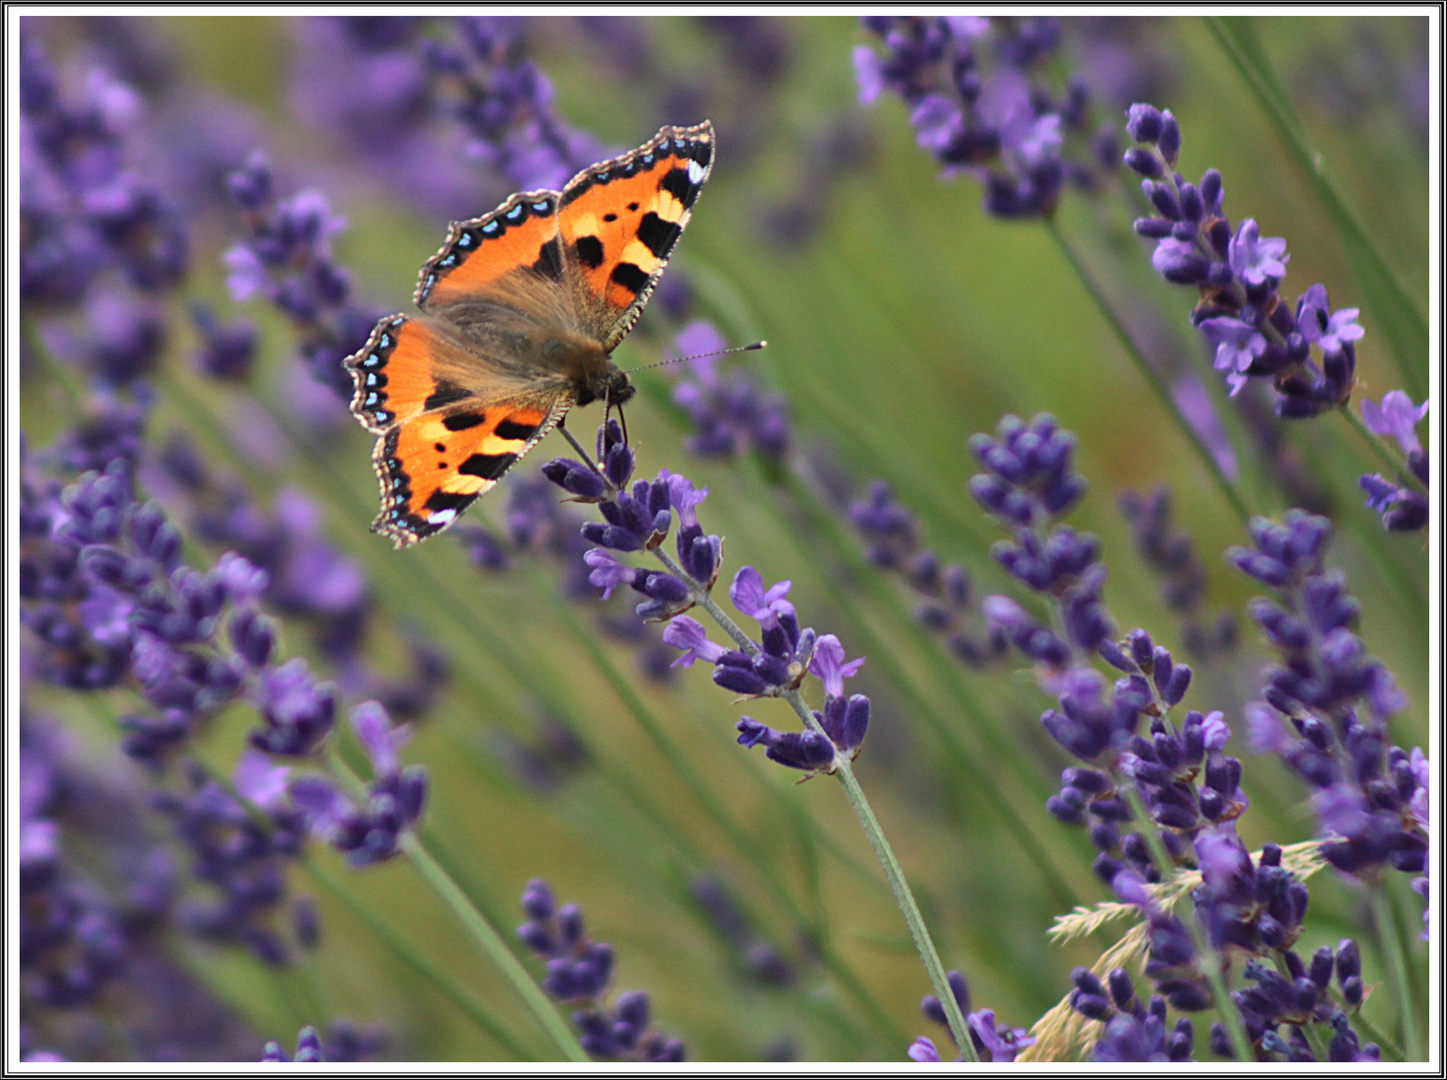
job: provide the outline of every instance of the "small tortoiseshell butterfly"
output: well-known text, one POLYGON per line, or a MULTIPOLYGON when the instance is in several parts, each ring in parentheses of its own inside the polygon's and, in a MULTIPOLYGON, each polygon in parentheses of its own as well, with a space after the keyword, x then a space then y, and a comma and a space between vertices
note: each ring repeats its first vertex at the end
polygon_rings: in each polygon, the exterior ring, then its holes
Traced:
POLYGON ((712 166, 714 136, 710 122, 687 128, 663 127, 653 139, 625 155, 584 169, 560 191, 516 193, 488 215, 452 225, 446 243, 423 268, 414 297, 422 316, 392 315, 379 322, 363 348, 344 362, 356 382, 351 411, 378 438, 372 459, 381 485, 382 509, 372 528, 403 548, 435 534, 450 524, 574 407, 601 399, 612 406, 630 399, 635 390, 609 357, 636 321, 670 256, 712 166))

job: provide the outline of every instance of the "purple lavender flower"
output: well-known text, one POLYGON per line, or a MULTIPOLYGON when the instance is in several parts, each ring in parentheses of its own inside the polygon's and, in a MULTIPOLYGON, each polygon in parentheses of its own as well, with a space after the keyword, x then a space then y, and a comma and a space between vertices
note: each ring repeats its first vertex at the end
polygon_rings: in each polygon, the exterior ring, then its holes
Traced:
POLYGON ((759 622, 764 631, 779 628, 782 618, 795 616, 794 606, 785 599, 792 586, 792 582, 786 580, 777 583, 766 590, 760 573, 752 567, 744 567, 738 572, 730 589, 730 597, 736 607, 743 613, 759 622))
MULTIPOLYGON (((918 1036, 908 1049, 908 1056, 914 1061, 920 1063, 938 1063, 943 1061, 934 1042, 926 1036, 918 1036)), ((870 58, 875 55, 871 50, 863 50, 870 58)), ((861 85, 863 85, 863 79, 861 75, 861 85)))
POLYGON ((688 667, 700 660, 709 663, 717 663, 729 650, 710 641, 705 627, 696 620, 686 616, 679 616, 670 621, 663 634, 664 643, 680 650, 682 654, 673 662, 674 666, 688 667))
MULTIPOLYGON (((1002 1028, 998 1024, 993 1010, 985 1009, 972 1012, 970 1008, 970 992, 965 979, 959 971, 949 971, 946 976, 950 989, 961 1011, 966 1017, 975 1051, 981 1061, 1012 1062, 1019 1053, 1037 1041, 1023 1029, 1002 1028)), ((934 1041, 921 1035, 909 1048, 909 1057, 918 1062, 936 1062, 942 1060, 934 1041)), ((921 1010, 926 1017, 945 1028, 949 1034, 945 1010, 936 995, 926 995, 921 1002, 921 1010)))
POLYGON ((176 835, 188 850, 194 875, 212 887, 217 895, 212 902, 190 901, 182 908, 182 917, 193 932, 209 939, 243 945, 264 964, 283 967, 292 959, 281 925, 287 901, 286 864, 301 851, 304 834, 299 814, 277 797, 275 777, 252 763, 237 770, 242 793, 263 815, 261 821, 217 784, 193 769, 189 777, 190 791, 185 795, 168 793, 158 798, 157 807, 172 820, 176 835), (265 800, 264 805, 253 800, 253 796, 265 800))
POLYGON ((1060 98, 1041 76, 1044 60, 1058 44, 1059 24, 1054 19, 988 20, 976 17, 929 18, 866 17, 862 25, 885 45, 883 55, 867 45, 854 48, 853 59, 862 104, 871 104, 886 88, 900 94, 909 109, 917 140, 944 167, 942 175, 973 174, 985 188, 985 211, 1007 219, 1051 216, 1066 182, 1087 190, 1097 188, 1113 162, 1098 152, 1102 141, 1114 145, 1113 132, 1090 129, 1088 95, 1084 82, 1075 76, 1060 98))
POLYGON ((1118 503, 1121 512, 1130 524, 1137 551, 1162 580, 1161 594, 1164 604, 1182 616, 1182 638, 1188 652, 1199 659, 1230 650, 1236 639, 1236 622, 1229 611, 1222 611, 1211 626, 1205 625, 1203 603, 1207 583, 1205 572, 1189 535, 1170 524, 1171 499, 1169 490, 1162 484, 1147 497, 1128 490, 1121 493, 1118 503))
POLYGON ((983 634, 971 632, 972 585, 969 574, 959 562, 942 566, 936 553, 920 545, 919 526, 913 515, 898 502, 887 484, 878 480, 870 486, 865 497, 848 504, 848 516, 865 543, 866 555, 875 566, 898 572, 922 601, 916 609, 916 618, 933 633, 939 635, 952 657, 977 670, 1003 657, 1008 645, 1005 633, 996 625, 989 626, 983 634))
POLYGON ((1374 473, 1361 476, 1359 483, 1368 496, 1366 505, 1381 514, 1384 527, 1391 531, 1415 531, 1426 527, 1430 512, 1428 495, 1430 466, 1428 455, 1422 448, 1415 429, 1428 410, 1430 404, 1426 401, 1416 407, 1403 391, 1391 391, 1384 396, 1380 404, 1365 398, 1361 404, 1362 418, 1368 429, 1376 434, 1396 438, 1405 456, 1408 471, 1421 485, 1421 490, 1410 483, 1400 483, 1374 473))
POLYGON ((1100 1038, 1091 1051, 1091 1060, 1102 1062, 1193 1061, 1194 1027, 1189 1018, 1180 1017, 1172 1029, 1167 1029, 1167 1001, 1157 994, 1144 1003, 1136 994, 1129 974, 1122 968, 1113 969, 1104 983, 1088 969, 1076 968, 1071 975, 1074 985, 1070 1000, 1075 1011, 1103 1025, 1100 1038))
POLYGON ((467 217, 516 189, 559 188, 578 171, 605 156, 597 140, 563 123, 554 105, 551 83, 527 55, 527 20, 486 16, 466 16, 446 20, 321 18, 297 21, 300 54, 292 93, 300 112, 318 128, 341 134, 371 173, 384 177, 405 196, 456 218, 467 217), (479 186, 494 193, 478 199, 479 186))
POLYGON ((763 985, 773 987, 787 987, 796 983, 796 972, 793 965, 772 945, 763 939, 750 925, 747 917, 720 878, 710 873, 702 873, 693 877, 689 884, 690 895, 703 911, 718 934, 731 946, 750 977, 763 985))
POLYGON ((1246 218, 1234 231, 1223 211, 1223 185, 1220 173, 1210 168, 1195 185, 1175 171, 1182 135, 1173 114, 1143 103, 1130 107, 1127 129, 1140 145, 1125 152, 1124 163, 1143 177, 1142 188, 1157 215, 1136 220, 1136 233, 1157 241, 1152 263, 1169 282, 1198 287, 1201 297, 1191 319, 1215 349, 1215 367, 1224 372, 1233 397, 1251 379, 1272 380, 1277 415, 1290 419, 1311 417, 1348 402, 1355 384, 1355 342, 1363 336, 1356 309, 1330 310, 1324 285, 1312 285, 1299 299, 1294 313, 1278 289, 1289 259, 1283 238, 1261 238, 1258 222, 1246 218))
POLYGON ((316 681, 304 660, 296 657, 262 677, 257 688, 257 701, 264 727, 252 732, 249 738, 254 747, 272 755, 305 758, 314 752, 331 731, 335 715, 335 695, 330 688, 316 681))
POLYGON ((518 928, 519 939, 546 964, 547 973, 541 984, 553 1000, 577 1006, 572 1015, 582 1048, 594 1060, 648 1061, 655 1062, 684 1060, 684 1044, 651 1028, 651 1007, 648 995, 643 990, 620 993, 611 1008, 604 1004, 614 967, 614 953, 610 944, 594 942, 587 933, 581 910, 571 903, 558 909, 551 888, 542 880, 533 880, 523 893, 522 907, 529 920, 518 928))
MULTIPOLYGON (((599 587, 605 600, 622 584, 645 597, 644 604, 626 604, 621 596, 596 613, 595 623, 607 636, 633 647, 639 669, 652 681, 668 682, 670 654, 644 620, 658 620, 669 609, 683 610, 691 603, 679 593, 681 582, 669 575, 636 573, 603 549, 591 549, 581 530, 583 520, 558 503, 548 479, 562 487, 579 503, 600 502, 609 482, 580 462, 557 458, 543 467, 543 478, 514 480, 510 485, 506 514, 507 538, 519 554, 544 555, 561 573, 561 591, 567 599, 597 607, 599 587)), ((703 571, 719 538, 705 536, 698 526, 695 508, 707 491, 695 492, 676 491, 681 500, 678 546, 685 570, 703 571)), ((615 420, 610 428, 618 437, 606 444, 604 458, 613 481, 626 484, 633 470, 632 456, 621 440, 621 429, 615 420)), ((660 475, 662 497, 671 507, 677 485, 668 475, 660 475)), ((478 542, 467 532, 460 538, 475 551, 478 542)), ((659 494, 649 485, 648 498, 659 494)))
POLYGON ((324 1061, 322 1042, 320 1036, 315 1027, 309 1025, 301 1029, 297 1035, 295 1055, 290 1055, 279 1043, 272 1041, 265 1045, 261 1059, 262 1062, 284 1062, 311 1063, 324 1061))
POLYGON ((1395 438, 1401 447, 1403 454, 1409 456, 1421 450, 1421 445, 1416 433, 1416 427, 1428 412, 1430 402, 1426 401, 1416 407, 1404 391, 1397 390, 1386 393, 1380 403, 1364 398, 1360 406, 1363 423, 1374 433, 1395 438))
MULTIPOLYGON (((767 586, 755 567, 742 567, 730 585, 730 596, 739 610, 760 624, 760 640, 746 649, 727 649, 710 642, 700 623, 680 615, 711 589, 720 564, 721 540, 705 534, 695 511, 705 493, 684 477, 663 469, 656 481, 639 481, 626 488, 633 466, 633 454, 623 443, 617 421, 607 421, 598 432, 602 463, 595 473, 603 482, 595 501, 605 522, 583 524, 583 537, 602 546, 587 555, 597 584, 608 589, 625 583, 653 597, 640 611, 670 622, 663 640, 683 652, 676 665, 687 666, 701 659, 714 663, 714 682, 744 697, 776 696, 796 690, 809 672, 821 640, 812 628, 801 628, 793 604, 786 599, 789 581, 767 586), (659 548, 669 533, 675 508, 680 522, 679 553, 686 582, 675 574, 628 566, 604 549, 628 552, 659 548)), ((827 692, 824 710, 813 714, 819 729, 785 734, 746 717, 739 724, 741 745, 764 745, 772 760, 813 773, 837 769, 836 751, 856 755, 868 727, 870 706, 864 695, 843 696, 843 679, 851 675, 859 663, 845 664, 838 641, 826 635, 829 644, 816 672, 840 693, 827 692)), ((544 468, 545 475, 565 491, 580 488, 583 471, 595 471, 591 464, 558 458, 544 468)), ((659 553, 671 571, 679 567, 659 553)))
POLYGON ((140 1060, 241 1058, 250 1053, 255 1037, 208 989, 169 960, 184 925, 178 922, 183 881, 179 863, 157 823, 151 804, 153 793, 113 751, 98 760, 94 744, 84 749, 52 718, 21 710, 18 737, 19 891, 18 957, 22 1061, 101 1060, 113 1054, 94 1040, 98 1008, 104 1008, 125 1036, 128 1056, 140 1060), (37 1032, 44 1032, 44 1050, 34 1042, 37 1032))
POLYGON ((429 782, 425 768, 419 765, 402 766, 397 750, 411 737, 409 728, 394 727, 384 708, 377 701, 367 701, 354 708, 350 723, 371 764, 373 777, 367 786, 367 801, 360 806, 331 779, 313 773, 287 780, 287 792, 309 829, 339 850, 352 866, 361 868, 387 860, 399 853, 402 833, 416 828, 426 804, 429 782))
POLYGON ((205 375, 222 381, 245 382, 251 374, 257 346, 257 333, 253 324, 247 321, 238 321, 228 325, 222 324, 208 307, 196 303, 191 310, 192 319, 201 336, 201 348, 194 354, 193 365, 205 375))
POLYGON ((93 68, 78 95, 69 93, 33 33, 24 33, 20 56, 23 90, 20 96, 21 215, 25 225, 20 254, 21 293, 31 302, 68 304, 82 297, 96 275, 112 267, 119 269, 131 288, 148 294, 169 290, 185 274, 188 237, 176 208, 137 171, 130 130, 142 103, 134 89, 93 68))
MULTIPOLYGON (((1426 528, 1430 519, 1430 505, 1427 495, 1413 487, 1401 485, 1378 474, 1364 474, 1359 480, 1359 485, 1367 495, 1366 506, 1382 515, 1382 525, 1390 531, 1411 532, 1426 528)), ((1419 460, 1421 472, 1419 478, 1425 483, 1426 459, 1423 455, 1419 460)))
POLYGON ((350 276, 332 258, 329 239, 345 226, 345 218, 332 212, 329 202, 318 190, 306 189, 288 198, 277 198, 270 162, 258 152, 239 170, 228 176, 229 191, 242 216, 246 237, 227 250, 228 284, 234 300, 243 301, 259 295, 278 309, 295 325, 300 337, 300 358, 314 379, 336 391, 339 405, 349 400, 353 387, 340 361, 362 346, 382 312, 350 303, 350 276))
POLYGON ((1251 526, 1257 549, 1235 548, 1227 554, 1239 569, 1271 587, 1278 599, 1257 598, 1250 607, 1253 618, 1282 657, 1283 665, 1267 671, 1262 703, 1252 706, 1258 744, 1274 749, 1312 787, 1314 804, 1328 838, 1321 853, 1342 872, 1370 878, 1387 866, 1417 875, 1425 864, 1426 831, 1405 812, 1420 785, 1407 752, 1387 744, 1387 721, 1407 704, 1388 670, 1368 655, 1354 631, 1359 608, 1340 572, 1326 568, 1323 557, 1332 530, 1327 520, 1292 511, 1283 526, 1257 518, 1251 526), (1270 709, 1280 718, 1273 727, 1270 709))

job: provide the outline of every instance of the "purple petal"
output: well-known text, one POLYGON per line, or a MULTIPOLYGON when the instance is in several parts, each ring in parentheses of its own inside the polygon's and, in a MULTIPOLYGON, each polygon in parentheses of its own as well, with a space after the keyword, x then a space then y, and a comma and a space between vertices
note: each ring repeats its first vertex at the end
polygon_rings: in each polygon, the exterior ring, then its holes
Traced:
POLYGON ((275 805, 286 793, 286 780, 291 771, 290 767, 276 764, 273 758, 257 749, 249 748, 243 751, 235 770, 233 779, 237 791, 245 798, 259 807, 267 809, 275 805))
POLYGON ((671 620, 663 631, 662 638, 665 644, 683 650, 683 654, 670 665, 687 667, 700 660, 714 664, 727 650, 708 639, 706 629, 696 620, 687 616, 678 616, 671 620))

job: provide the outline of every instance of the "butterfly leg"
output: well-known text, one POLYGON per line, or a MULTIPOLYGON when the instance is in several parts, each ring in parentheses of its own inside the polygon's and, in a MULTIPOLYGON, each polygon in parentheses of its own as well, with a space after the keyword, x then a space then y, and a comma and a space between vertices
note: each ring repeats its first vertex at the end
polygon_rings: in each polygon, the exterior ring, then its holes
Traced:
MULTIPOLYGON (((629 445, 629 437, 625 411, 622 403, 617 403, 617 409, 623 437, 623 442, 625 446, 629 445)), ((613 407, 611 402, 608 407, 610 409, 613 407)))

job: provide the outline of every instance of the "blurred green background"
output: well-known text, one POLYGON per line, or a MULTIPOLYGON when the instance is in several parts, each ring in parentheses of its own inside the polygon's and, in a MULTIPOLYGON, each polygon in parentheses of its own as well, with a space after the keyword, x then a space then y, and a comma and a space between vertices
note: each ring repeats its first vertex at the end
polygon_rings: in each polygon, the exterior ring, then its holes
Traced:
MULTIPOLYGON (((769 348, 738 361, 788 397, 798 463, 828 455, 859 488, 884 477, 922 522, 924 544, 971 569, 980 592, 1012 591, 987 553, 998 534, 964 492, 975 467, 964 442, 1008 413, 1051 412, 1080 439, 1077 463, 1092 491, 1071 522, 1100 536, 1111 574, 1105 595, 1123 632, 1140 624, 1176 651, 1179 635, 1115 505, 1119 491, 1166 484, 1208 570, 1210 608, 1241 612, 1255 588, 1220 557, 1244 532, 1041 224, 988 218, 973 180, 941 180, 896 97, 859 107, 849 52, 865 38, 852 18, 769 19, 779 76, 760 81, 708 20, 663 17, 640 23, 653 62, 627 72, 579 19, 538 18, 528 36, 565 120, 618 148, 639 144, 662 123, 716 123, 718 164, 672 264, 731 343, 768 338, 769 348)), ((592 630, 588 610, 553 599, 554 570, 522 562, 505 575, 479 575, 447 538, 399 554, 366 530, 376 502, 368 436, 349 423, 271 461, 239 461, 269 486, 299 486, 325 506, 328 535, 366 566, 385 616, 369 647, 379 669, 400 668, 398 628, 414 624, 449 651, 455 680, 406 753, 433 772, 429 833, 506 932, 525 881, 544 876, 618 952, 617 988, 650 991, 659 1027, 684 1039, 693 1059, 900 1059, 906 1038, 929 1028, 917 1010, 928 983, 868 848, 834 782, 798 778, 732 742, 739 712, 788 728, 782 704, 733 705, 698 666, 664 689, 636 676, 630 652, 592 630), (566 710, 597 759, 544 798, 529 792, 501 763, 498 732, 529 738, 546 710, 566 710), (763 987, 701 913, 688 885, 703 870, 717 876, 799 974, 791 987, 763 987), (639 722, 653 720, 677 760, 639 722)), ((725 576, 750 563, 769 581, 790 578, 801 620, 870 658, 857 684, 874 699, 874 721, 857 770, 934 926, 946 965, 967 973, 975 1003, 1025 1028, 1068 992, 1070 967, 1093 962, 1113 935, 1057 947, 1045 937, 1053 915, 1106 898, 1084 833, 1055 824, 1042 807, 1067 759, 1040 730, 1039 713, 1051 704, 1027 673, 975 674, 936 655, 910 622, 908 591, 870 570, 754 462, 691 459, 664 372, 648 373, 628 418, 643 475, 666 466, 710 487, 703 523, 725 537, 725 576), (964 748, 976 772, 962 775, 923 712, 964 748), (1021 849, 1019 828, 1038 838, 1050 875, 1021 849)), ((1095 106, 1109 120, 1141 91, 1181 121, 1183 173, 1223 172, 1228 213, 1290 243, 1289 295, 1323 281, 1337 307, 1363 306, 1358 395, 1377 398, 1400 383, 1326 215, 1241 78, 1197 19, 1066 20, 1060 71, 1114 79, 1095 106)), ((1255 26, 1307 132, 1402 277, 1422 299, 1429 281, 1425 18, 1258 19, 1255 26)), ((407 310, 417 271, 448 224, 405 203, 297 117, 284 91, 296 41, 285 19, 190 16, 136 21, 173 57, 186 81, 245 103, 264 121, 265 149, 283 174, 322 187, 351 224, 335 245, 360 294, 389 309, 407 310)), ((324 946, 307 970, 277 977, 240 956, 177 945, 263 1037, 287 1040, 317 1012, 389 1023, 400 1058, 487 1060, 498 1048, 394 956, 354 915, 323 892, 324 946)), ((1428 738, 1424 539, 1388 536, 1380 541, 1416 591, 1417 609, 1357 537, 1381 528, 1355 488, 1356 475, 1378 467, 1335 417, 1290 426, 1286 442, 1326 494, 1341 536, 1331 551, 1363 603, 1362 635, 1412 700, 1395 735, 1408 748, 1428 738)), ((1162 353, 1195 365, 1223 407, 1205 349, 1186 323, 1192 295, 1155 277, 1148 242, 1120 239, 1140 200, 1125 175, 1096 198, 1068 191, 1057 220, 1162 353)), ((528 1020, 403 861, 347 877, 345 886, 537 1043, 528 1020)), ((1249 845, 1308 839, 1312 825, 1293 777, 1235 744, 1254 804, 1240 825, 1249 845)), ((1187 706, 1224 710, 1236 733, 1267 658, 1245 618, 1237 652, 1198 669, 1187 706)), ((1357 893, 1320 873, 1301 951, 1361 933, 1357 893)), ((282 320, 260 311, 265 355, 256 395, 273 410, 285 394, 293 344, 282 320)), ((229 311, 220 256, 232 238, 214 226, 196 236, 190 290, 229 311)), ((237 443, 164 389, 153 430, 188 429, 214 453, 236 463, 237 443)), ((616 358, 625 369, 654 361, 676 327, 656 302, 616 358)), ((27 436, 41 442, 66 415, 52 388, 27 378, 20 403, 27 436)), ((222 418, 240 407, 185 369, 186 328, 178 326, 170 376, 222 418)), ((235 755, 251 718, 240 708, 206 737, 216 762, 235 755)), ((1247 464, 1243 486, 1253 510, 1279 516, 1286 506, 1247 464)), ((84 40, 86 27, 48 19, 54 41, 84 40)), ((499 523, 504 499, 492 495, 471 514, 499 523)), ((565 451, 552 437, 523 468, 565 451)))

